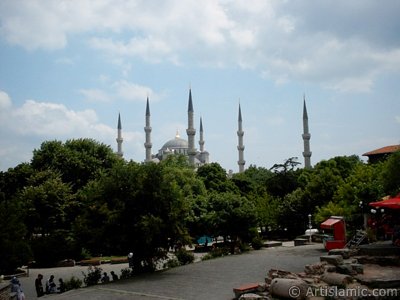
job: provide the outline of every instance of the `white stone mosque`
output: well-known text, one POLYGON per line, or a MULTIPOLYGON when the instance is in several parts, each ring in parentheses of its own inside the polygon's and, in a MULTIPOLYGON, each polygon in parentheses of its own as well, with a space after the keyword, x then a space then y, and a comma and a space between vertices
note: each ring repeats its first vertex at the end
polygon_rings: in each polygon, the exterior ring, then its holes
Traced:
MULTIPOLYGON (((186 130, 188 141, 180 137, 179 133, 176 134, 175 138, 168 141, 160 148, 156 154, 152 153, 151 133, 152 129, 151 125, 149 100, 147 97, 145 117, 145 125, 144 129, 145 133, 145 141, 144 145, 145 149, 145 162, 158 162, 173 154, 182 154, 188 157, 189 163, 196 168, 205 164, 209 163, 209 153, 204 148, 204 133, 203 129, 202 118, 200 118, 199 141, 199 151, 195 147, 195 140, 196 130, 194 127, 194 113, 191 89, 189 90, 188 111, 188 127, 186 130)), ((311 168, 310 136, 308 125, 308 116, 306 106, 305 98, 304 96, 303 111, 303 132, 302 136, 304 143, 304 150, 303 155, 305 168, 311 168)), ((237 132, 238 140, 238 144, 237 148, 238 152, 238 169, 239 173, 244 171, 245 167, 244 152, 245 147, 243 142, 244 132, 242 126, 242 116, 240 104, 239 103, 238 122, 238 128, 237 132)), ((123 141, 122 134, 121 118, 119 114, 118 118, 117 135, 117 155, 123 157, 122 145, 123 141)))

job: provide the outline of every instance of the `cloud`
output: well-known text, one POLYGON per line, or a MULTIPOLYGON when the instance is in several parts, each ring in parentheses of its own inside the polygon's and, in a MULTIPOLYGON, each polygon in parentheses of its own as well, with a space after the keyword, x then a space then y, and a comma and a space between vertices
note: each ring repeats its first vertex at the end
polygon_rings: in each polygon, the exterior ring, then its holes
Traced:
POLYGON ((67 47, 70 37, 80 36, 86 38, 88 47, 104 54, 121 68, 121 72, 126 76, 131 70, 132 56, 151 63, 169 62, 178 65, 222 67, 233 66, 254 70, 279 84, 295 81, 318 83, 323 87, 348 92, 369 92, 380 75, 386 72, 397 72, 400 68, 400 37, 397 33, 400 29, 397 13, 400 9, 400 2, 393 0, 386 1, 384 6, 373 0, 337 1, 298 1, 294 3, 285 1, 240 0, 236 1, 190 0, 185 1, 171 0, 154 3, 150 1, 103 0, 99 1, 82 0, 78 2, 66 1, 3 1, 0 5, 0 35, 8 42, 31 50, 40 49, 53 50, 67 47))
POLYGON ((123 80, 114 83, 113 86, 115 88, 117 96, 122 99, 129 101, 139 101, 144 102, 148 96, 153 102, 158 100, 162 97, 156 93, 149 87, 133 83, 123 80))
POLYGON ((12 103, 10 98, 6 92, 0 90, 0 108, 2 111, 7 109, 11 107, 12 103))

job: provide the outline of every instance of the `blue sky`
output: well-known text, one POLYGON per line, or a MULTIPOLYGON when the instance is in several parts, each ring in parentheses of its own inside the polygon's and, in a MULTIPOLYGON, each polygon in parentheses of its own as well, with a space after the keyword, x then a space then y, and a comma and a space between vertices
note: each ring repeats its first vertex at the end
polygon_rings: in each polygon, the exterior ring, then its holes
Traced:
POLYGON ((367 0, 343 1, 191 0, 141 1, 137 0, 23 1, 2 0, 0 4, 0 171, 31 160, 32 152, 44 141, 91 137, 116 149, 117 117, 121 113, 124 140, 123 147, 125 159, 144 161, 144 118, 146 96, 150 98, 153 154, 179 130, 181 137, 186 137, 188 91, 192 88, 197 131, 200 115, 203 119, 205 147, 210 153, 210 160, 219 163, 226 169, 238 170, 237 132, 238 102, 242 106, 246 168, 251 164, 268 168, 291 157, 298 157, 303 164, 302 118, 303 94, 306 98, 311 138, 312 164, 335 156, 361 154, 374 149, 400 143, 400 38, 399 1, 389 0, 384 2, 367 0))

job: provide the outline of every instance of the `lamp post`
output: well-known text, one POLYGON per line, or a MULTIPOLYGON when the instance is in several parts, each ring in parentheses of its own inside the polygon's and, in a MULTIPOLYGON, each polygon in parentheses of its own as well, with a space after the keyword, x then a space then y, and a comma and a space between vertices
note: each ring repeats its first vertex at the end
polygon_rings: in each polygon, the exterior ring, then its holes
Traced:
POLYGON ((309 231, 309 242, 310 244, 312 240, 311 233, 312 226, 311 221, 311 214, 308 214, 309 224, 308 223, 309 231))

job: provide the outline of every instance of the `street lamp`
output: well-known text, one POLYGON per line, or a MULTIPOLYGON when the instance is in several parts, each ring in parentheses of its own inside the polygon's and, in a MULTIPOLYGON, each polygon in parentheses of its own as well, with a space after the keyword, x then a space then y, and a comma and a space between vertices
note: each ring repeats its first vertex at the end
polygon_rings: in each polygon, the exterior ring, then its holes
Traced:
POLYGON ((312 231, 311 233, 312 226, 311 221, 311 214, 308 214, 309 222, 308 226, 309 228, 309 243, 311 243, 312 239, 311 235, 312 231))

